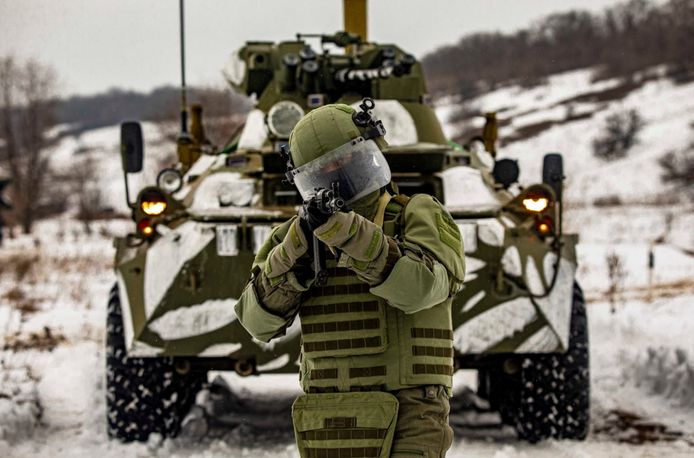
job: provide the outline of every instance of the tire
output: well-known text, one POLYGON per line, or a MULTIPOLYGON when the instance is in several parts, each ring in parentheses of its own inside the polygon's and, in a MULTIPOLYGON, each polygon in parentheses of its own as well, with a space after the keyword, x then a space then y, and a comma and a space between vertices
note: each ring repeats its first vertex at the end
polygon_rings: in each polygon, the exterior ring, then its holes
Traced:
POLYGON ((520 378, 515 376, 506 374, 500 367, 495 367, 478 371, 478 394, 489 401, 490 408, 499 412, 502 422, 508 425, 514 425, 517 413, 518 407, 520 384, 520 378))
POLYGON ((194 403, 196 394, 201 388, 206 379, 206 372, 192 372, 182 375, 175 370, 173 358, 128 358, 125 349, 122 314, 118 289, 115 285, 109 296, 107 316, 106 355, 106 406, 109 437, 118 439, 125 442, 138 441, 146 441, 151 433, 158 433, 165 437, 173 437, 179 432, 182 420, 194 403))
POLYGON ((562 439, 582 440, 586 438, 589 426, 590 388, 589 366, 588 325, 583 294, 579 286, 574 285, 569 347, 567 353, 535 356, 525 358, 522 365, 517 419, 515 425, 519 437, 533 443, 549 438, 562 439))
POLYGON ((523 359, 520 372, 516 375, 505 374, 499 367, 480 371, 480 379, 481 395, 486 395, 491 407, 499 411, 503 422, 514 427, 518 434, 519 438, 534 443, 550 438, 559 439, 585 440, 589 429, 590 391, 588 331, 586 311, 582 291, 576 283, 574 286, 569 348, 566 353, 527 356, 523 359))

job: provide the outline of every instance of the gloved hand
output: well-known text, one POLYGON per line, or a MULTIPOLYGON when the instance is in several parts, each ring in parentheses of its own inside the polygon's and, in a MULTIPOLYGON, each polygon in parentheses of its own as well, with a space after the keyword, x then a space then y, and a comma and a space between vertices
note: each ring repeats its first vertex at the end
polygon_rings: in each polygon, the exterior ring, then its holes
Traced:
POLYGON ((315 236, 326 245, 340 250, 357 261, 371 261, 377 257, 383 249, 383 244, 387 242, 384 234, 380 227, 353 211, 348 212, 338 212, 330 216, 326 222, 314 231, 315 236))
POLYGON ((294 267, 298 259, 308 251, 309 247, 309 241, 301 226, 301 218, 296 218, 291 225, 287 233, 281 243, 280 243, 271 250, 266 261, 264 271, 268 278, 274 278, 284 274, 294 267))
POLYGON ((331 215, 327 213, 322 212, 318 207, 315 199, 311 199, 306 201, 299 211, 299 217, 302 221, 302 227, 305 231, 305 235, 310 238, 315 230, 316 229, 327 222, 331 215), (308 229, 308 233, 306 233, 306 229, 308 229))

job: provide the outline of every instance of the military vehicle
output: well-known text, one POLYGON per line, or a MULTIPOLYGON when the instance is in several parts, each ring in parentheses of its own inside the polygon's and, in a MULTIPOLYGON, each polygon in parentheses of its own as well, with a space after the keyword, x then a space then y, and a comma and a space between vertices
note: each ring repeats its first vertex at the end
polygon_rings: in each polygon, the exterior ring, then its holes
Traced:
MULTIPOLYGON (((467 272, 464 288, 457 296, 453 305, 455 368, 478 368, 479 392, 523 438, 532 442, 547 438, 584 439, 588 427, 589 387, 586 313, 580 288, 575 281, 577 236, 562 231, 562 158, 558 153, 544 156, 543 182, 523 187, 517 184, 519 171, 516 161, 496 158, 496 117, 490 112, 482 135, 464 147, 448 141, 430 103, 420 62, 397 46, 367 41, 363 1, 345 0, 346 31, 330 35, 297 35, 296 39, 278 43, 251 41, 234 54, 225 72, 232 88, 255 99, 255 105, 239 133, 228 144, 216 149, 205 138, 200 107, 193 107, 190 130, 184 106, 181 134, 177 142, 178 164, 160 172, 156 185, 141 189, 132 202, 133 233, 115 240, 117 283, 111 293, 108 308, 107 359, 107 405, 110 436, 125 440, 146 440, 151 432, 173 436, 210 370, 232 370, 243 376, 298 372, 300 324, 297 319, 284 336, 267 344, 254 340, 235 319, 234 305, 248 279, 253 257, 272 229, 292 215, 302 202, 296 190, 285 181, 285 164, 279 153, 294 125, 309 110, 328 103, 358 104, 365 96, 375 100, 374 114, 384 122, 389 149, 386 153, 398 191, 405 194, 429 193, 444 203, 455 219, 464 238, 467 272)), ((129 175, 142 169, 143 141, 139 123, 122 124, 122 156, 127 188, 129 175)))

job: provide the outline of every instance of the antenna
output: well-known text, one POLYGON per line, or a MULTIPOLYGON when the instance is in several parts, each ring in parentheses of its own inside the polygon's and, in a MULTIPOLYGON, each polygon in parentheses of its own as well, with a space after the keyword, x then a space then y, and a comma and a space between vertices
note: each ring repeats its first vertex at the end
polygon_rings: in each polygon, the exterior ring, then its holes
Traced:
POLYGON ((184 0, 179 0, 180 26, 180 45, 181 67, 181 137, 185 137, 188 133, 187 122, 187 102, 186 85, 185 62, 185 32, 184 9, 184 0))

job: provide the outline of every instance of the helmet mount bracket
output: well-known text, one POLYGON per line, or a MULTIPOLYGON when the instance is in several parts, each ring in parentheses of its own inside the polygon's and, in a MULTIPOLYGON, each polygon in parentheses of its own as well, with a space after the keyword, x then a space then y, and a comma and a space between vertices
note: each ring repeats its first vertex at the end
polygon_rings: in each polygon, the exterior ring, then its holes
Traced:
POLYGON ((386 132, 382 122, 374 117, 371 111, 375 106, 374 100, 370 98, 364 98, 359 106, 361 110, 354 113, 352 118, 356 126, 368 129, 363 133, 362 137, 366 140, 384 136, 386 132))

